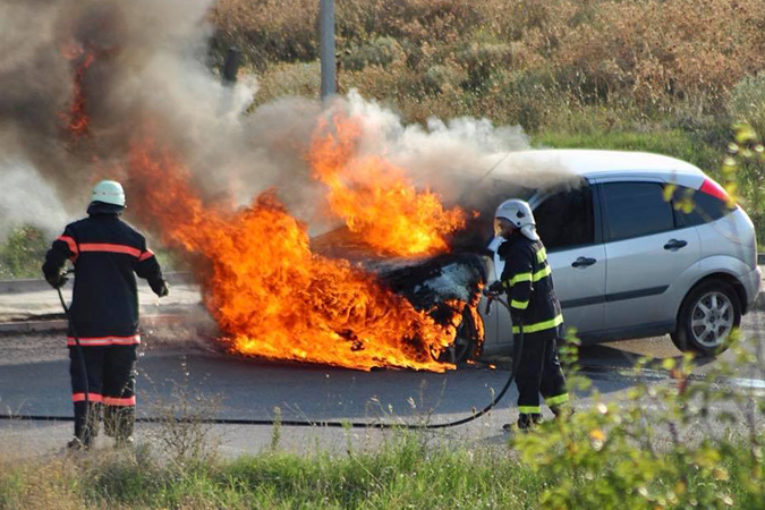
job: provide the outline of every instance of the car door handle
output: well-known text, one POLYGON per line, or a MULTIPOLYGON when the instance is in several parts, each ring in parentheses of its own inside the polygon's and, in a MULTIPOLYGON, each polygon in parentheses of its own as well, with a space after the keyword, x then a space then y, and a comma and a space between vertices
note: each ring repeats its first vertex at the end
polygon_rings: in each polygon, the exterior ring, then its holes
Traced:
POLYGON ((572 267, 584 267, 592 265, 596 263, 596 259, 587 257, 579 257, 572 263, 572 267))
POLYGON ((683 240, 672 239, 666 244, 662 247, 666 250, 676 251, 684 247, 688 244, 687 242, 683 240))

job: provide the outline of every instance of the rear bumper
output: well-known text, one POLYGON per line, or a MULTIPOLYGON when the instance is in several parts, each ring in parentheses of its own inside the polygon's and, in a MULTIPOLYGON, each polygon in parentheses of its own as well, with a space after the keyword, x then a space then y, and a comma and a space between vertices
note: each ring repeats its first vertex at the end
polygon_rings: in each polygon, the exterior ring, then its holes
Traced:
POLYGON ((755 269, 741 276, 741 280, 746 292, 747 297, 746 310, 749 311, 754 307, 757 297, 761 287, 762 275, 760 268, 756 267, 755 269))

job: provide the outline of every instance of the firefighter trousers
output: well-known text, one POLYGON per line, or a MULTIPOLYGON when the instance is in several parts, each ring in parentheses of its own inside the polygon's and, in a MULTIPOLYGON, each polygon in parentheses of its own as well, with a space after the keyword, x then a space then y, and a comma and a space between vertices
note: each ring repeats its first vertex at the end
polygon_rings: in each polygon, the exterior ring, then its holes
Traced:
POLYGON ((568 401, 568 394, 566 388, 566 383, 558 357, 557 344, 557 329, 548 330, 524 335, 523 347, 520 357, 516 379, 516 384, 519 392, 518 405, 520 414, 541 414, 540 393, 544 397, 547 404, 555 410, 568 401))
POLYGON ((84 445, 89 445, 97 434, 100 415, 103 409, 104 430, 106 434, 116 438, 118 442, 123 441, 132 436, 135 416, 136 345, 113 345, 109 346, 87 346, 80 349, 74 346, 69 347, 72 396, 74 407, 74 434, 84 445), (85 397, 86 381, 81 362, 81 353, 84 359, 87 376, 87 386, 88 394, 87 403, 85 397))

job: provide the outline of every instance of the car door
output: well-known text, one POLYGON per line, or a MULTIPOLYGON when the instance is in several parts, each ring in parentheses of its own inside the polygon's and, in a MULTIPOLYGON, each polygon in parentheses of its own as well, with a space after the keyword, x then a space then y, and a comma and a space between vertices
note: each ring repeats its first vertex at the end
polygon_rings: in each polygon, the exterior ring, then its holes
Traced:
POLYGON ((555 291, 561 303, 566 327, 574 327, 581 336, 603 329, 606 270, 606 256, 601 234, 599 210, 596 206, 591 186, 585 181, 580 186, 542 197, 534 209, 538 232, 546 248, 554 282, 555 291))
POLYGON ((667 303, 668 290, 681 274, 698 261, 700 250, 698 235, 694 227, 676 228, 672 205, 664 196, 664 183, 653 180, 631 180, 627 181, 599 182, 598 186, 603 208, 605 247, 607 261, 605 314, 604 325, 607 330, 641 329, 660 328, 674 322, 675 309, 667 303))
MULTIPOLYGON (((603 328, 606 265, 605 250, 600 232, 599 210, 595 205, 592 188, 584 181, 578 186, 536 197, 530 200, 534 213, 538 232, 545 246, 551 268, 555 291, 561 303, 566 327, 575 327, 581 336, 603 328)), ((495 253, 495 266, 497 274, 501 274, 504 264, 495 253)))

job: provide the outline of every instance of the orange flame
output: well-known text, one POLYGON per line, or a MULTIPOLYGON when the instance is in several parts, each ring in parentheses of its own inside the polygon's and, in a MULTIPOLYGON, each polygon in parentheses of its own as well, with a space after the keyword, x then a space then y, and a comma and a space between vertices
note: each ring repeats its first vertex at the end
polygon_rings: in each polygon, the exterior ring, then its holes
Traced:
MULTIPOLYGON (((151 143, 143 142, 132 146, 128 164, 129 175, 127 183, 132 209, 146 225, 155 225, 167 246, 182 249, 191 254, 208 269, 202 274, 205 305, 226 335, 229 348, 234 352, 268 358, 320 363, 367 370, 381 366, 392 366, 443 372, 453 366, 434 361, 431 353, 437 355, 453 340, 456 330, 455 324, 439 325, 427 313, 415 309, 409 301, 381 286, 374 277, 351 266, 347 261, 328 259, 311 252, 305 227, 288 214, 272 193, 265 193, 255 199, 252 205, 239 211, 205 205, 189 184, 189 171, 168 153, 159 150, 151 143)), ((458 321, 460 313, 456 312, 453 321, 458 321)))
POLYGON ((86 99, 83 87, 83 83, 87 69, 91 66, 95 58, 93 52, 86 52, 82 46, 72 43, 62 48, 62 54, 68 60, 74 63, 74 74, 72 99, 70 104, 68 113, 63 113, 59 116, 67 123, 67 128, 74 138, 78 139, 89 132, 90 118, 86 108, 86 99))
POLYGON ((314 136, 309 156, 314 176, 329 188, 328 201, 332 211, 344 219, 350 231, 358 235, 380 254, 406 256, 440 252, 448 248, 445 236, 465 225, 465 213, 459 208, 445 210, 437 195, 429 191, 418 192, 404 174, 403 170, 378 156, 357 154, 357 147, 361 134, 361 126, 351 118, 336 115, 331 124, 321 123, 314 136))

